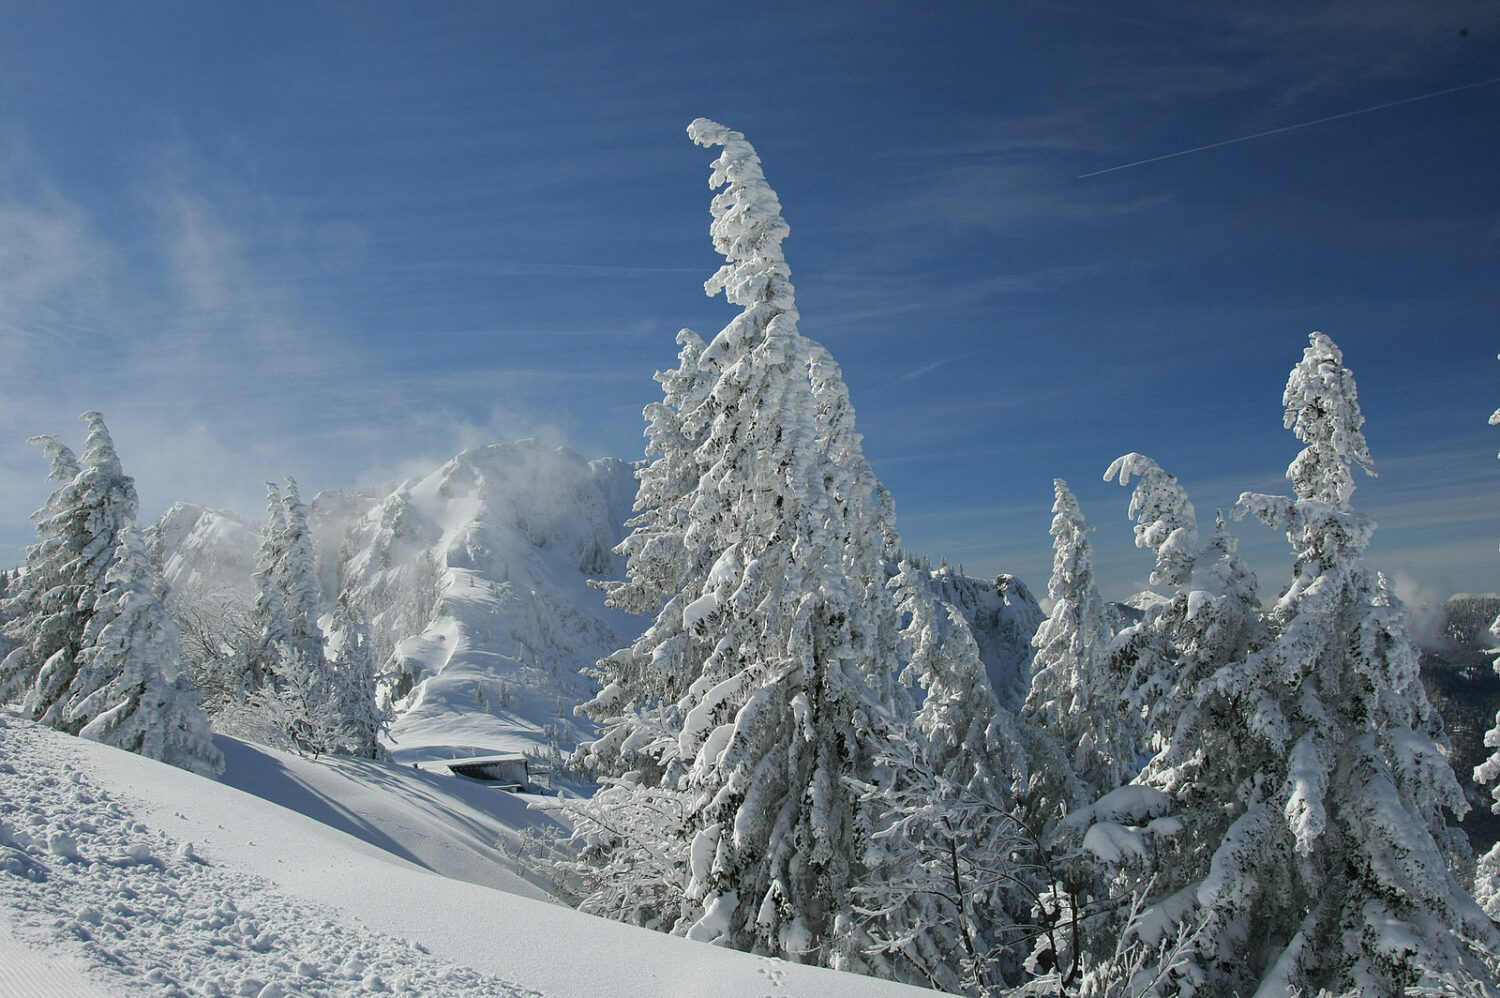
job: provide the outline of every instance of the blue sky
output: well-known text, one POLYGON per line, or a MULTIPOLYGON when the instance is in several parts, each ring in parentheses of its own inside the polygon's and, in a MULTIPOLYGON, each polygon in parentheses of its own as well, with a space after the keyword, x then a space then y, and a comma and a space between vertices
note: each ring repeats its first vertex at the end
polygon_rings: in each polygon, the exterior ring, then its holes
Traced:
MULTIPOLYGON (((471 445, 536 434, 593 455, 641 456, 641 407, 659 396, 651 373, 673 363, 679 326, 712 336, 733 313, 700 289, 717 264, 707 237, 710 153, 690 145, 683 129, 702 114, 742 131, 758 146, 793 232, 786 245, 806 334, 825 343, 844 367, 871 462, 895 495, 906 545, 987 575, 1007 570, 1045 588, 1053 476, 1068 478, 1094 523, 1100 580, 1114 597, 1143 585, 1151 559, 1131 546, 1127 491, 1100 479, 1113 457, 1139 449, 1184 479, 1206 525, 1244 490, 1280 491, 1297 442, 1281 426, 1281 387, 1314 328, 1333 336, 1357 376, 1379 479, 1363 483, 1355 501, 1381 523, 1370 557, 1416 597, 1500 588, 1500 430, 1485 425, 1500 391, 1500 6, 1478 0, 1198 5, 1100 2, 657 4, 492 2, 429 4, 10 4, 0 11, 0 542, 18 555, 48 484, 31 433, 60 432, 81 444, 80 411, 104 410, 150 517, 179 497, 258 514, 265 479, 296 474, 305 491, 388 484, 471 445), (1098 171, 1267 132, 1273 134, 1109 172, 1098 171)), ((1248 520, 1238 530, 1272 591, 1287 572, 1282 539, 1248 520)))

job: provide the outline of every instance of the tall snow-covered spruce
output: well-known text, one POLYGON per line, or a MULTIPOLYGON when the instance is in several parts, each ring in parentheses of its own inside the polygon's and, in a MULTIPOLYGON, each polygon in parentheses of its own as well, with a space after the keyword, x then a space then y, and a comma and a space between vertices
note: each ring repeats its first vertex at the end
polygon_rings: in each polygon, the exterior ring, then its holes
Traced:
POLYGON ((222 770, 222 761, 191 683, 182 674, 178 632, 162 604, 167 588, 149 559, 135 521, 138 504, 133 480, 125 474, 102 415, 91 410, 81 415, 90 427, 81 464, 57 437, 38 438, 52 458, 51 479, 61 483, 37 516, 40 542, 30 549, 17 592, 6 601, 7 630, 18 646, 0 664, 0 703, 21 695, 23 712, 32 719, 64 731, 98 740, 209 776, 222 770))
POLYGON ((1135 931, 1148 942, 1184 938, 1157 990, 1183 994, 1496 994, 1500 935, 1456 879, 1461 839, 1450 823, 1466 806, 1445 754, 1441 724, 1418 679, 1417 652, 1390 584, 1361 560, 1374 525, 1351 507, 1354 467, 1372 471, 1353 377, 1330 338, 1316 332, 1285 387, 1285 424, 1305 445, 1288 470, 1294 497, 1244 494, 1236 507, 1284 530, 1296 556, 1292 581, 1270 612, 1267 636, 1254 640, 1245 655, 1198 676, 1166 746, 1140 778, 1168 794, 1179 830, 1158 839, 1158 863, 1166 874, 1135 931))
POLYGON ((388 719, 377 703, 377 666, 373 656, 370 629, 365 615, 346 589, 339 596, 331 619, 331 632, 339 638, 338 650, 329 663, 333 686, 331 707, 334 723, 329 750, 337 754, 370 759, 382 759, 387 755, 380 743, 380 736, 388 726, 388 719))
POLYGON ((136 527, 122 529, 116 550, 85 634, 84 645, 77 656, 78 672, 66 710, 69 720, 84 723, 78 734, 209 777, 223 772, 223 756, 213 742, 209 721, 199 704, 199 694, 181 668, 182 657, 178 629, 163 604, 167 586, 147 556, 144 539, 136 527))
POLYGON ((34 437, 30 442, 44 447, 52 463, 48 479, 59 484, 42 508, 33 514, 40 540, 28 549, 18 580, 3 603, 6 636, 14 646, 0 665, 0 703, 23 697, 22 711, 33 720, 45 721, 49 714, 59 727, 63 721, 58 694, 43 697, 36 688, 39 674, 49 661, 58 663, 50 668, 61 669, 64 662, 71 663, 79 648, 92 600, 89 589, 89 566, 78 562, 75 551, 90 541, 92 534, 77 535, 77 519, 68 515, 79 493, 75 483, 82 470, 74 452, 56 435, 34 437))
POLYGON ((640 640, 598 664, 604 692, 586 708, 604 734, 579 754, 613 783, 579 819, 597 859, 612 865, 616 885, 635 875, 674 878, 669 890, 654 889, 654 911, 620 907, 618 896, 595 892, 583 905, 703 940, 801 961, 856 967, 862 961, 848 906, 870 826, 853 784, 873 780, 874 751, 898 661, 899 622, 887 589, 886 551, 896 549, 888 506, 862 455, 845 388, 826 350, 802 336, 781 243, 789 230, 753 147, 737 132, 701 118, 688 131, 698 145, 724 147, 714 164, 711 236, 726 262, 704 287, 743 309, 709 344, 684 333, 680 370, 661 376, 666 400, 647 410, 654 461, 642 471, 633 532, 618 550, 629 557, 629 582, 609 587, 615 604, 655 614, 640 640), (658 816, 642 823, 610 820, 610 810, 658 816))
POLYGON ((1081 785, 1076 789, 1084 798, 1054 802, 1065 811, 1114 790, 1133 775, 1139 722, 1123 710, 1125 678, 1113 672, 1108 654, 1111 632, 1106 607, 1094 580, 1089 532, 1094 529, 1083 516, 1076 498, 1064 480, 1056 479, 1051 533, 1054 539, 1054 565, 1048 592, 1055 606, 1034 637, 1036 651, 1031 689, 1023 709, 1023 717, 1052 736, 1064 751, 1081 785))
MULTIPOLYGON (((257 562, 254 617, 259 634, 249 679, 254 688, 253 703, 297 750, 314 754, 329 752, 378 757, 379 749, 373 738, 379 726, 374 710, 374 671, 363 663, 351 671, 330 661, 318 620, 319 589, 316 560, 307 511, 294 479, 287 477, 285 492, 268 482, 268 514, 257 562), (351 733, 361 727, 365 730, 351 741, 351 733), (352 681, 359 685, 353 689, 340 689, 352 681)), ((339 615, 339 627, 351 626, 348 613, 339 615)), ((349 650, 359 653, 359 638, 349 650)))

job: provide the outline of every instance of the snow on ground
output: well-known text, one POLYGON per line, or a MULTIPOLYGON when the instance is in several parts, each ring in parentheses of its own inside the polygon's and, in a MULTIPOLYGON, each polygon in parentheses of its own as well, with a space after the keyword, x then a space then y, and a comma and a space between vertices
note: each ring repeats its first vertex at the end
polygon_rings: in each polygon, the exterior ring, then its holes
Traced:
POLYGON ((196 995, 277 998, 386 994, 441 996, 579 996, 877 996, 925 993, 887 983, 741 954, 609 922, 477 881, 538 893, 506 870, 487 870, 490 827, 498 838, 537 818, 494 790, 407 768, 346 760, 304 760, 231 741, 225 784, 209 781, 145 759, 0 715, 0 998, 50 998, 54 995, 196 995))
POLYGON ((312 760, 239 740, 221 737, 215 740, 227 759, 223 783, 304 815, 440 875, 545 901, 549 895, 516 873, 507 857, 520 851, 522 830, 552 824, 549 818, 527 808, 527 798, 433 768, 431 772, 359 759, 328 757, 312 760))

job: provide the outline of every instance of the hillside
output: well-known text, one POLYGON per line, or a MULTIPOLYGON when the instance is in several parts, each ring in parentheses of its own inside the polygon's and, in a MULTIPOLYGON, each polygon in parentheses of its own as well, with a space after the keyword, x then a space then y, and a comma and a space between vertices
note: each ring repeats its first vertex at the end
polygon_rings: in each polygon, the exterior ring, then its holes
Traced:
POLYGON ((464 781, 389 764, 305 760, 221 738, 230 764, 221 783, 0 714, 0 798, 8 803, 0 828, 0 998, 68 998, 182 995, 337 998, 376 994, 416 994, 457 998, 659 998, 664 995, 911 996, 927 992, 734 952, 582 915, 547 901, 495 858, 493 844, 540 820, 515 797, 464 781))
MULTIPOLYGON (((325 614, 342 591, 350 592, 371 620, 378 660, 387 663, 385 685, 395 720, 389 733, 394 757, 404 762, 496 751, 523 751, 545 758, 571 748, 581 732, 571 708, 590 693, 579 670, 623 643, 635 624, 628 615, 608 608, 589 580, 619 576, 624 565, 610 553, 620 537, 636 490, 632 465, 612 458, 589 462, 570 451, 524 441, 467 450, 424 477, 408 481, 385 496, 321 492, 310 505, 325 614)), ((259 532, 243 516, 178 504, 151 529, 155 552, 178 601, 249 604, 259 532)))
MULTIPOLYGON (((468 450, 384 496, 323 492, 313 499, 310 512, 325 613, 343 589, 352 592, 372 620, 378 660, 388 664, 384 685, 394 716, 389 742, 394 759, 408 763, 501 751, 520 751, 554 764, 588 729, 572 709, 595 692, 580 670, 629 641, 645 622, 608 606, 589 580, 623 577, 625 563, 610 552, 622 537, 635 495, 634 466, 612 458, 587 462, 574 453, 526 440, 468 450)), ((177 503, 150 530, 152 550, 180 605, 207 606, 221 622, 246 612, 254 594, 253 577, 260 527, 244 515, 177 503)), ((1025 583, 1008 575, 986 583, 942 566, 932 571, 936 591, 969 619, 989 676, 1006 708, 1017 709, 1024 698, 1030 659, 1030 639, 1044 615, 1025 583)))

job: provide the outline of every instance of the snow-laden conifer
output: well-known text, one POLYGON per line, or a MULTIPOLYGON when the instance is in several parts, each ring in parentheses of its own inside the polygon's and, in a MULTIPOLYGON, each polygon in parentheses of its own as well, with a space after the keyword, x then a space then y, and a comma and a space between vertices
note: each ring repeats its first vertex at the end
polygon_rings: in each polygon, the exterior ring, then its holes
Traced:
POLYGON ((901 679, 919 689, 922 703, 911 724, 898 726, 880 756, 890 784, 867 789, 867 804, 883 813, 867 854, 868 873, 856 891, 856 905, 873 943, 873 958, 883 975, 952 992, 978 995, 1021 978, 1020 958, 1034 897, 1043 886, 1017 794, 1031 786, 1026 726, 998 705, 968 623, 959 609, 941 600, 929 572, 905 560, 890 584, 908 621, 903 633, 910 656, 901 679))
POLYGON ((385 754, 379 740, 389 721, 377 702, 377 666, 373 655, 370 629, 365 615, 346 591, 338 598, 329 629, 339 640, 337 651, 330 663, 332 688, 331 705, 335 728, 328 749, 337 754, 369 759, 382 759, 385 754))
POLYGON ((1193 767, 1206 762, 1193 748, 1197 725, 1214 725, 1218 705, 1212 696, 1202 696, 1202 683, 1221 668, 1240 659, 1266 642, 1255 575, 1238 553, 1238 542, 1219 510, 1213 542, 1202 557, 1213 555, 1201 588, 1183 589, 1166 603, 1153 607, 1137 627, 1146 635, 1141 656, 1133 670, 1136 701, 1147 719, 1147 735, 1153 755, 1143 771, 1142 780, 1173 789, 1191 780, 1178 766, 1193 767))
POLYGON ((273 685, 277 675, 283 671, 282 658, 285 650, 290 644, 290 630, 282 585, 280 580, 285 548, 286 520, 280 490, 275 483, 267 482, 267 517, 262 530, 262 541, 256 557, 254 617, 258 633, 247 679, 248 688, 253 691, 273 685))
POLYGON ((1126 675, 1131 711, 1145 720, 1141 750, 1159 753, 1171 742, 1173 728, 1191 700, 1199 681, 1223 664, 1244 655, 1254 637, 1260 615, 1255 578, 1238 554, 1237 541, 1226 525, 1222 511, 1216 514, 1216 532, 1208 550, 1200 552, 1194 507, 1179 482, 1148 457, 1134 452, 1113 462, 1104 477, 1126 485, 1134 474, 1141 477, 1132 495, 1129 512, 1136 521, 1136 545, 1152 549, 1156 557, 1151 584, 1171 587, 1162 600, 1146 607, 1140 620, 1119 631, 1110 649, 1116 671, 1126 675), (1195 566, 1212 556, 1198 588, 1191 587, 1195 566))
POLYGON ((1285 530, 1296 557, 1292 582, 1271 611, 1271 633, 1262 645, 1200 679, 1167 750, 1148 766, 1143 778, 1171 795, 1182 827, 1159 864, 1176 875, 1134 930, 1158 942, 1182 927, 1191 940, 1188 956, 1158 989, 1186 994, 1269 993, 1391 994, 1458 981, 1487 993, 1496 971, 1497 933, 1454 877, 1456 838, 1449 821, 1466 807, 1446 758, 1440 723, 1417 679, 1417 653, 1390 585, 1361 561, 1373 525, 1350 506, 1354 467, 1371 468, 1354 381, 1333 341, 1317 332, 1286 384, 1286 424, 1306 446, 1288 468, 1294 497, 1244 494, 1237 507, 1285 530))
POLYGON ((124 474, 110 435, 101 415, 92 409, 81 416, 89 428, 81 464, 56 437, 38 438, 53 459, 51 476, 56 480, 72 472, 74 477, 60 485, 37 516, 40 542, 29 550, 20 592, 11 600, 11 633, 19 643, 0 667, 0 699, 22 695, 22 711, 31 719, 76 735, 84 722, 69 718, 66 707, 78 669, 77 656, 123 529, 133 525, 138 503, 132 478, 124 474))
POLYGON ((678 742, 685 714, 679 705, 716 641, 686 610, 697 601, 718 556, 712 545, 687 542, 694 525, 692 510, 703 469, 696 454, 712 422, 704 402, 713 382, 699 361, 706 345, 694 331, 685 328, 678 333, 679 367, 656 373, 664 398, 645 407, 648 462, 637 473, 638 487, 630 533, 614 552, 627 558, 627 580, 601 582, 609 604, 654 619, 638 638, 586 671, 600 682, 600 693, 577 709, 597 723, 598 737, 579 745, 574 763, 604 780, 592 799, 568 807, 572 828, 571 857, 559 863, 580 910, 668 932, 696 909, 682 894, 687 875, 688 796, 678 789, 685 770, 678 742))
MULTIPOLYGON (((821 348, 802 337, 781 243, 788 230, 753 147, 738 133, 701 118, 688 129, 694 142, 725 147, 714 165, 711 236, 726 262, 704 287, 743 309, 706 347, 685 343, 681 387, 663 386, 683 400, 648 418, 679 465, 661 465, 662 494, 647 493, 627 549, 633 567, 660 556, 659 582, 616 591, 616 598, 660 603, 647 638, 599 665, 605 692, 588 707, 611 741, 592 747, 592 758, 616 766, 618 794, 629 794, 632 780, 661 781, 661 789, 685 794, 686 808, 657 856, 685 858, 676 929, 692 937, 800 960, 848 965, 858 960, 847 911, 868 826, 849 781, 871 777, 870 732, 885 710, 870 684, 894 673, 896 632, 879 553, 895 538, 862 457, 836 368, 821 348), (656 689, 637 680, 659 664, 662 681, 656 689), (667 690, 681 690, 668 708, 667 690)), ((611 859, 626 861, 632 848, 612 848, 611 859)))
MULTIPOLYGON (((588 770, 629 778, 631 786, 675 786, 684 771, 677 745, 683 717, 677 707, 714 645, 711 636, 696 626, 687 608, 697 602, 718 555, 712 545, 688 543, 693 524, 692 509, 703 469, 695 452, 707 436, 710 420, 704 404, 711 381, 699 365, 705 344, 695 332, 683 328, 676 337, 680 347, 678 368, 656 374, 665 397, 645 408, 648 463, 637 472, 638 487, 630 533, 614 552, 627 558, 627 580, 601 583, 609 605, 655 618, 630 647, 617 650, 592 670, 602 691, 579 709, 599 724, 599 737, 580 746, 576 758, 588 770)), ((604 798, 629 792, 624 790, 605 791, 604 798)))
POLYGON ((1135 542, 1137 547, 1152 549, 1157 563, 1149 579, 1153 585, 1181 586, 1191 579, 1198 554, 1198 533, 1194 507, 1176 477, 1164 471, 1156 461, 1142 454, 1133 452, 1116 459, 1105 472, 1105 481, 1118 479, 1121 485, 1127 485, 1133 476, 1140 478, 1130 499, 1129 516, 1136 521, 1135 542))
POLYGON ((318 623, 318 587, 316 562, 306 508, 300 498, 295 481, 288 476, 284 493, 273 482, 267 485, 268 514, 257 558, 255 616, 259 632, 250 680, 255 684, 255 702, 296 749, 316 754, 337 749, 341 720, 335 707, 336 681, 326 654, 325 640, 318 623))
POLYGON ((81 463, 57 436, 35 438, 53 459, 49 477, 60 484, 37 516, 40 542, 30 549, 16 592, 5 601, 10 634, 18 643, 0 666, 0 701, 22 695, 22 710, 32 719, 64 731, 89 737, 206 775, 218 773, 223 766, 191 682, 181 675, 181 656, 176 629, 163 606, 165 584, 147 556, 144 541, 134 524, 138 504, 133 480, 125 474, 102 415, 93 410, 82 414, 89 430, 81 463))
MULTIPOLYGON (((1107 610, 1094 580, 1089 532, 1094 528, 1085 520, 1075 497, 1063 479, 1056 479, 1051 533, 1054 539, 1054 566, 1047 590, 1055 605, 1032 639, 1036 648, 1032 686, 1022 716, 1057 740, 1090 801, 1129 780, 1136 770, 1135 750, 1141 722, 1126 709, 1125 679, 1112 669, 1108 653, 1111 636, 1107 610)), ((1081 801, 1059 801, 1059 805, 1069 809, 1081 801)))
POLYGON ((1167 588, 1163 599, 1145 607, 1141 619, 1120 629, 1111 645, 1111 671, 1124 677, 1126 700, 1132 718, 1139 717, 1143 723, 1136 747, 1149 752, 1152 734, 1170 721, 1159 712, 1164 697, 1177 683, 1181 664, 1176 631, 1185 621, 1190 600, 1186 594, 1199 554, 1195 509, 1176 477, 1164 471, 1155 460, 1137 452, 1118 457, 1105 472, 1105 481, 1118 480, 1123 487, 1135 477, 1139 478, 1131 496, 1128 513, 1135 522, 1135 546, 1152 550, 1156 559, 1149 583, 1167 588))
POLYGON ((83 591, 66 570, 68 562, 64 557, 64 538, 59 532, 68 522, 58 515, 74 497, 73 483, 81 471, 75 453, 55 434, 31 438, 30 443, 44 447, 51 464, 48 480, 59 483, 43 507, 31 516, 37 521, 38 543, 28 548, 24 564, 3 603, 6 638, 14 645, 0 664, 0 703, 10 702, 29 691, 43 663, 60 651, 67 656, 74 654, 86 619, 86 608, 78 604, 83 591))
POLYGON ((1144 722, 1140 748, 1150 758, 1134 780, 1111 796, 1133 806, 1102 813, 1098 806, 1072 819, 1085 832, 1081 845, 1108 874, 1111 903, 1103 909, 1091 952, 1086 953, 1082 991, 1103 987, 1101 994, 1151 994, 1175 981, 1188 959, 1192 931, 1163 914, 1180 911, 1229 820, 1222 805, 1226 789, 1213 780, 1199 782, 1203 770, 1220 764, 1219 753, 1235 751, 1232 742, 1223 740, 1222 702, 1204 691, 1204 680, 1262 643, 1254 576, 1239 558, 1236 541, 1219 512, 1214 539, 1207 552, 1197 552, 1192 505, 1178 483, 1148 458, 1130 454, 1111 465, 1105 479, 1142 474, 1131 504, 1139 546, 1156 549, 1157 565, 1151 582, 1175 587, 1169 597, 1145 607, 1142 618, 1118 632, 1110 648, 1114 670, 1126 676, 1129 710, 1144 722), (1198 588, 1189 588, 1193 566, 1212 556, 1198 588))
POLYGON ((802 338, 781 243, 788 230, 753 149, 740 134, 700 118, 689 131, 699 145, 723 145, 711 183, 724 188, 712 201, 714 244, 728 261, 705 286, 744 308, 703 353, 720 371, 710 396, 719 414, 698 454, 709 459, 701 513, 714 523, 724 571, 714 584, 710 625, 721 637, 690 691, 681 747, 694 755, 686 786, 695 794, 690 898, 701 899, 703 914, 688 930, 689 936, 802 959, 844 964, 848 898, 866 830, 848 782, 871 776, 870 729, 882 721, 883 709, 866 680, 896 667, 870 658, 895 651, 875 648, 881 605, 864 602, 870 592, 884 593, 885 566, 876 556, 895 531, 873 514, 878 499, 858 492, 871 487, 846 406, 829 404, 837 392, 826 352, 802 338))
POLYGON ((199 705, 198 693, 180 672, 181 654, 178 630, 163 604, 167 586, 149 559, 139 530, 131 526, 122 530, 77 656, 78 669, 64 711, 70 723, 81 725, 82 736, 210 777, 223 772, 223 756, 213 744, 209 721, 199 705))
POLYGON ((288 628, 287 638, 291 654, 299 666, 319 674, 320 681, 327 682, 327 662, 324 637, 319 626, 319 596, 318 569, 306 505, 302 502, 296 481, 288 475, 282 499, 284 514, 284 532, 282 536, 282 559, 278 568, 280 587, 288 628))
POLYGON ((857 598, 865 614, 849 632, 854 644, 850 651, 862 665, 863 675, 878 701, 901 718, 912 710, 904 689, 896 680, 901 658, 901 616, 888 588, 897 573, 901 544, 895 525, 895 503, 862 452, 862 435, 855 429, 855 412, 840 367, 823 344, 803 338, 808 350, 807 368, 813 393, 819 440, 824 456, 824 485, 830 496, 836 517, 828 526, 841 553, 839 562, 844 574, 858 590, 857 598))

